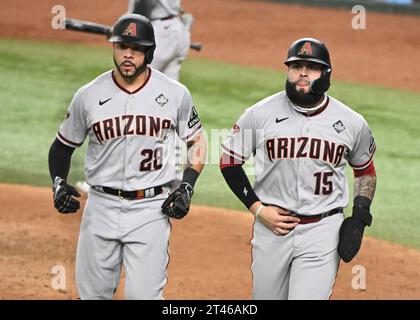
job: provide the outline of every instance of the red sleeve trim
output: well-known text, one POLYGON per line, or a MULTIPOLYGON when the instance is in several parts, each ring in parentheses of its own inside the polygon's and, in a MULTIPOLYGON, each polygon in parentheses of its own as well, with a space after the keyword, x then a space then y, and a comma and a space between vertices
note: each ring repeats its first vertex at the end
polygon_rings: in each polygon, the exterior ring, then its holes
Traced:
POLYGON ((350 163, 349 164, 354 168, 352 169, 360 170, 364 168, 362 167, 369 167, 366 165, 370 164, 369 165, 371 164, 369 162, 371 161, 376 150, 376 144, 374 148, 374 149, 371 154, 369 159, 364 164, 358 165, 354 165, 350 163))
POLYGON ((244 161, 239 160, 236 158, 225 153, 222 153, 222 155, 220 159, 220 165, 219 163, 220 169, 223 169, 227 167, 238 166, 242 166, 244 163, 244 161))
POLYGON ((353 171, 355 179, 356 178, 362 176, 367 176, 365 175, 372 176, 376 176, 376 172, 373 160, 369 165, 369 166, 363 169, 359 170, 354 168, 353 171))
POLYGON ((221 148, 224 150, 222 151, 234 157, 243 161, 246 161, 247 159, 241 155, 229 149, 224 145, 222 143, 221 148))
POLYGON ((188 141, 189 141, 193 138, 195 137, 195 136, 199 131, 202 127, 201 124, 196 128, 188 135, 187 136, 185 140, 188 141))
POLYGON ((57 135, 60 140, 66 144, 67 144, 73 147, 79 147, 84 143, 76 143, 72 141, 67 139, 58 132, 57 135))

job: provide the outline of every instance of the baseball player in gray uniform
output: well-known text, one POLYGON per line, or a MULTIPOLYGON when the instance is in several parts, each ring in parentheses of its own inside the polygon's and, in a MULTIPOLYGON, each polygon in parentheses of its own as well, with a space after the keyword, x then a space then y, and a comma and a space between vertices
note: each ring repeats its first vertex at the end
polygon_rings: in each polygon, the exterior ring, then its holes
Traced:
POLYGON ((153 59, 155 44, 153 27, 148 19, 140 15, 128 14, 123 16, 115 23, 110 40, 113 44, 114 69, 103 74, 77 91, 68 109, 65 119, 61 125, 49 152, 49 168, 53 183, 54 206, 61 213, 72 213, 79 209, 78 192, 65 181, 69 172, 71 156, 75 148, 80 147, 88 135, 89 140, 85 164, 85 173, 91 188, 82 219, 76 257, 76 284, 81 299, 111 299, 119 283, 121 266, 124 265, 126 273, 125 298, 130 299, 161 299, 167 278, 166 271, 169 259, 168 244, 171 227, 169 218, 182 218, 188 213, 195 183, 203 167, 206 151, 206 145, 197 111, 187 88, 149 66, 153 59), (184 171, 182 181, 174 181, 175 165, 172 156, 176 135, 187 143, 189 162, 184 171))
POLYGON ((190 14, 185 14, 181 6, 181 0, 129 0, 129 6, 128 11, 132 13, 142 14, 150 19, 154 28, 156 44, 155 57, 151 64, 152 67, 162 72, 173 79, 178 80, 182 61, 187 58, 191 40, 190 29, 192 22, 190 14))
POLYGON ((227 183, 235 194, 255 216, 252 244, 253 299, 328 299, 331 294, 341 258, 348 263, 357 253, 361 245, 364 228, 371 225, 370 205, 373 198, 376 185, 376 176, 373 160, 375 142, 367 123, 362 116, 326 93, 330 85, 330 77, 332 69, 328 50, 321 41, 311 38, 302 38, 291 44, 285 63, 288 67, 288 75, 284 91, 270 96, 247 109, 234 126, 222 146, 221 170, 227 183), (354 195, 352 215, 343 221, 343 210, 348 204, 349 195, 345 170, 346 162, 354 169, 354 195), (255 183, 252 187, 241 166, 252 154, 255 161, 255 183))
MULTIPOLYGON (((151 67, 163 73, 172 79, 179 80, 181 64, 187 57, 191 41, 190 30, 193 18, 191 14, 184 13, 182 9, 180 0, 129 0, 128 5, 128 13, 140 14, 150 19, 154 29, 156 46, 153 59, 150 64, 151 67)), ((176 173, 177 177, 182 176, 183 165, 186 155, 186 151, 178 139, 175 149, 175 153, 179 162, 176 167, 176 173)), ((91 188, 86 181, 78 181, 76 184, 76 190, 87 194, 91 188)))

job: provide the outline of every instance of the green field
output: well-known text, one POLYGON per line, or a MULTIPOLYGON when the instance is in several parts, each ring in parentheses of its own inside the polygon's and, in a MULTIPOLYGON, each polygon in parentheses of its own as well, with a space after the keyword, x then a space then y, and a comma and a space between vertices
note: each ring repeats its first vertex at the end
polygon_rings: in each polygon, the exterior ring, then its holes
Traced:
MULTIPOLYGON (((0 117, 1 121, 0 136, 0 182, 50 186, 47 159, 49 148, 74 92, 81 86, 112 67, 111 48, 45 43, 19 40, 1 39, 0 44, 1 71, 0 76, 0 117)), ((420 131, 418 123, 420 116, 420 93, 334 81, 329 93, 364 115, 373 130, 377 143, 375 163, 378 175, 378 185, 373 206, 374 222, 372 227, 367 229, 367 234, 420 249, 420 220, 418 191, 420 187, 420 131)), ((265 69, 244 67, 190 57, 183 65, 181 81, 189 87, 207 132, 213 129, 229 128, 245 108, 261 99, 282 89, 286 74, 265 69)), ((217 164, 208 164, 198 182, 194 199, 194 203, 227 208, 244 209, 224 183, 217 164)), ((74 154, 69 179, 70 183, 83 179, 84 146, 74 154)), ((217 146, 218 141, 209 141, 217 146)))

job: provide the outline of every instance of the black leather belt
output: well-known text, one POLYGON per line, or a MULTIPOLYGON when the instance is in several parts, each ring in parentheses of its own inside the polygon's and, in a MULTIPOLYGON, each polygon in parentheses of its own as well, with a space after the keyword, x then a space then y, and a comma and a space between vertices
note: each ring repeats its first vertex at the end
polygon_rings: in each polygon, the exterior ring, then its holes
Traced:
POLYGON ((147 198, 151 198, 163 193, 163 188, 162 186, 154 187, 146 189, 130 191, 126 191, 118 189, 115 189, 107 187, 94 186, 93 188, 98 191, 102 191, 108 194, 112 195, 117 196, 122 199, 133 200, 137 200, 147 198))
POLYGON ((157 18, 151 19, 151 21, 155 21, 158 20, 163 21, 172 19, 181 16, 179 15, 171 15, 161 18, 157 18))

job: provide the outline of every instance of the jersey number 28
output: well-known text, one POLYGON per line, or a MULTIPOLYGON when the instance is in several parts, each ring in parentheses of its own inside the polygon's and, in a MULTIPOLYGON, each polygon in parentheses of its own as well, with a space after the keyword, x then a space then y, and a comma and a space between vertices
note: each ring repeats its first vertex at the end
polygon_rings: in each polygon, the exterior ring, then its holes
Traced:
POLYGON ((154 150, 150 149, 144 149, 141 151, 141 155, 147 157, 141 161, 140 166, 140 171, 153 171, 158 170, 162 168, 162 163, 163 151, 161 147, 159 147, 154 150))

